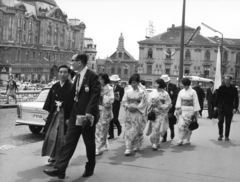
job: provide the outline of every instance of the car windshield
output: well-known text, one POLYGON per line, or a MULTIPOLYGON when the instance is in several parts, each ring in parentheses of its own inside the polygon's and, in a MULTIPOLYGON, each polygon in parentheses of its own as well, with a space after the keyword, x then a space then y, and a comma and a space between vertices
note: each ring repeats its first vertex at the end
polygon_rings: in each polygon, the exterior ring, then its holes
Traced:
POLYGON ((45 102, 46 99, 49 92, 49 89, 45 89, 47 90, 44 90, 40 93, 35 101, 38 102, 45 102))

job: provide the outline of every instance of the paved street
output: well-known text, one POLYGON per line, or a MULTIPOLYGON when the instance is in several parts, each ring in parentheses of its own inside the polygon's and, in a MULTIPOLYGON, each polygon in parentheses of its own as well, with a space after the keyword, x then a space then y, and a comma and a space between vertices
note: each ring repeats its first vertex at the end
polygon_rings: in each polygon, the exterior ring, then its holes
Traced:
POLYGON ((17 113, 16 108, 11 108, 13 109, 0 109, 0 151, 2 147, 4 148, 20 146, 26 144, 44 140, 44 135, 42 134, 37 134, 39 135, 33 134, 32 134, 28 127, 29 126, 22 126, 24 125, 19 126, 15 126, 15 121, 17 118, 17 113))
MULTIPOLYGON (((240 125, 240 115, 235 115, 233 120, 230 137, 230 141, 217 141, 218 133, 217 124, 217 120, 210 120, 206 119, 206 111, 203 112, 204 117, 199 119, 200 126, 198 130, 194 131, 192 136, 191 145, 176 146, 178 139, 177 135, 174 140, 164 143, 158 151, 152 151, 149 137, 145 137, 142 150, 129 157, 124 156, 125 149, 123 135, 113 140, 110 140, 110 150, 97 157, 97 164, 95 174, 89 178, 82 178, 81 175, 83 173, 86 160, 85 153, 85 148, 81 139, 78 145, 77 150, 74 155, 70 166, 67 171, 65 180, 60 180, 56 178, 52 178, 45 175, 42 171, 46 168, 52 169, 43 165, 47 157, 41 157, 41 153, 42 141, 36 141, 33 143, 26 144, 7 150, 0 150, 0 182, 55 182, 59 181, 74 182, 86 181, 91 182, 113 182, 117 181, 132 182, 138 181, 142 182, 146 181, 179 182, 240 182, 240 175, 239 171, 240 167, 239 159, 240 143, 240 135, 239 131, 240 125)), ((26 128, 26 135, 29 134, 28 128, 26 128)), ((1 116, 1 124, 2 122, 2 114, 1 116)), ((23 131, 24 129, 18 128, 23 131)))

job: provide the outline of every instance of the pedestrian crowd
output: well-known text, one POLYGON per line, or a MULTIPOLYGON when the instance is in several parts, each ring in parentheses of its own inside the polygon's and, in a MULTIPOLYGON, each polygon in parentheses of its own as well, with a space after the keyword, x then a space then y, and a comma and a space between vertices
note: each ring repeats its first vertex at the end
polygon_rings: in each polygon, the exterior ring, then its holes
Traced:
MULTIPOLYGON (((198 117, 202 117, 203 103, 205 96, 204 92, 197 82, 192 89, 191 82, 187 77, 180 80, 180 86, 170 83, 171 79, 168 75, 163 75, 154 82, 155 89, 149 94, 140 78, 139 74, 133 74, 128 81, 131 88, 125 91, 118 83, 121 80, 118 75, 113 75, 109 77, 108 74, 104 73, 98 75, 93 71, 87 67, 87 56, 84 54, 77 54, 72 57, 71 66, 77 73, 70 82, 68 78, 71 71, 68 66, 63 65, 58 68, 58 72, 60 81, 55 83, 51 88, 43 108, 49 112, 45 128, 46 134, 42 149, 42 156, 50 156, 45 165, 54 165, 54 170, 43 170, 47 175, 64 179, 66 170, 77 146, 78 141, 81 135, 85 144, 88 161, 85 166, 85 170, 82 176, 87 177, 93 175, 96 163, 96 156, 110 149, 108 141, 114 138, 114 127, 116 127, 118 136, 124 133, 125 147, 125 156, 130 156, 135 152, 139 151, 143 142, 144 135, 150 136, 150 141, 153 151, 158 150, 161 142, 166 142, 168 127, 170 130, 170 139, 175 138, 174 126, 177 122, 179 139, 176 145, 190 144, 193 131, 198 128, 198 117), (119 116, 123 116, 124 128, 124 132, 119 121, 119 116)), ((231 76, 226 76, 224 85, 220 86, 218 90, 213 90, 214 83, 210 82, 206 97, 208 104, 208 118, 212 119, 217 111, 218 114, 219 140, 223 140, 223 124, 225 118, 225 140, 229 140, 230 129, 232 118, 238 109, 239 103, 237 89, 231 85, 231 76)))

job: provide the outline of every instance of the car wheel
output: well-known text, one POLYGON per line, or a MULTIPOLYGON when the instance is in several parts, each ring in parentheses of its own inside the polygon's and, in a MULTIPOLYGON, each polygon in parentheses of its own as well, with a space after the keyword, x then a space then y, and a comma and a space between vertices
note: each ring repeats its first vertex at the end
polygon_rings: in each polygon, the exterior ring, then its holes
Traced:
POLYGON ((40 133, 43 128, 42 126, 29 125, 29 128, 32 133, 36 134, 40 133))

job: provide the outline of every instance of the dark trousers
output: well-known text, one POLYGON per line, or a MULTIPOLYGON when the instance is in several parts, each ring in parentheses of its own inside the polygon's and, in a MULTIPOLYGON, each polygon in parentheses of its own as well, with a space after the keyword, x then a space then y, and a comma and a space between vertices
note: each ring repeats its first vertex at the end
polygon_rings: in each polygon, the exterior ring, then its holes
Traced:
POLYGON ((214 108, 213 102, 212 101, 208 101, 208 117, 212 119, 213 112, 214 108))
MULTIPOLYGON (((176 123, 176 117, 174 116, 170 117, 169 118, 169 126, 171 133, 171 138, 174 138, 174 134, 175 136, 174 131, 174 126, 176 123)), ((163 137, 163 139, 167 139, 167 131, 163 137)))
POLYGON ((114 137, 114 124, 116 126, 118 130, 121 130, 121 126, 119 120, 118 121, 119 111, 118 113, 114 112, 116 113, 113 112, 113 116, 114 116, 112 120, 110 122, 109 131, 109 135, 114 137))
POLYGON ((66 142, 63 148, 61 149, 60 154, 60 159, 56 162, 55 167, 56 168, 62 171, 65 171, 71 158, 73 155, 80 137, 82 134, 86 148, 86 152, 88 160, 86 164, 85 169, 88 171, 94 171, 96 161, 95 160, 95 152, 96 148, 95 143, 95 125, 89 128, 90 129, 85 129, 81 126, 77 126, 75 125, 76 115, 72 114, 68 127, 66 137, 66 142))
POLYGON ((224 118, 225 120, 225 137, 228 138, 229 136, 231 124, 232 119, 233 115, 233 106, 229 105, 224 105, 226 106, 219 107, 218 113, 218 117, 219 123, 218 121, 219 135, 222 136, 223 136, 223 128, 224 118))
POLYGON ((199 101, 200 106, 200 110, 199 113, 202 117, 203 105, 203 101, 199 101))

